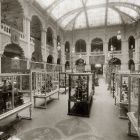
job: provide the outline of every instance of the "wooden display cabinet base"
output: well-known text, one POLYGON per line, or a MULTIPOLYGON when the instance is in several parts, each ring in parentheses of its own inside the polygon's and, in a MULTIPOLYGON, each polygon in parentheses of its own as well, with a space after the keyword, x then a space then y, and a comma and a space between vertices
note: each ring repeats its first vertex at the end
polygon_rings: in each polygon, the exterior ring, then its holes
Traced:
POLYGON ((84 117, 90 117, 90 113, 92 104, 92 99, 93 101, 92 96, 89 102, 90 103, 84 102, 78 102, 74 103, 73 107, 69 109, 68 114, 69 115, 77 116, 84 117))
POLYGON ((128 136, 134 137, 138 137, 139 136, 135 133, 128 133, 128 136))
POLYGON ((45 109, 47 108, 47 104, 48 100, 47 100, 49 97, 49 100, 53 100, 51 99, 55 100, 59 100, 59 89, 57 89, 47 94, 42 96, 43 95, 36 95, 32 98, 34 98, 34 108, 38 108, 45 109), (44 99, 45 103, 44 101, 44 106, 39 105, 38 107, 36 104, 36 99, 39 99, 40 98, 44 99), (51 96, 55 95, 53 94, 58 94, 58 97, 56 98, 52 98, 51 96))

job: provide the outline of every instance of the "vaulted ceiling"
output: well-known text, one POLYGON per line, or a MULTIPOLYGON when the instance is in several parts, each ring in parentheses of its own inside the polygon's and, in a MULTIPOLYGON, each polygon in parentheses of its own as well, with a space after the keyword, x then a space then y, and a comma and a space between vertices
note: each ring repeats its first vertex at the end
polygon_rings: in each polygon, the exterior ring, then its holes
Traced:
POLYGON ((140 0, 31 0, 34 2, 40 5, 46 12, 48 14, 56 21, 58 22, 63 29, 67 30, 78 29, 95 27, 104 26, 116 25, 125 24, 130 24, 136 21, 140 18, 140 0))

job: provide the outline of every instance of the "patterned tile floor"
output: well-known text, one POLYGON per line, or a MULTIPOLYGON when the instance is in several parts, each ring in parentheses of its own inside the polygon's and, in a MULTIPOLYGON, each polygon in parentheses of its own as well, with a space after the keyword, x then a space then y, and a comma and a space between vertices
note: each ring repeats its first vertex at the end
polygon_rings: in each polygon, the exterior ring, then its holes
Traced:
POLYGON ((68 95, 60 95, 60 100, 49 103, 48 107, 45 111, 45 109, 33 109, 33 118, 31 121, 23 120, 13 124, 11 130, 10 129, 11 134, 15 135, 14 137, 9 140, 138 140, 138 138, 130 137, 127 136, 127 127, 128 121, 126 120, 122 120, 118 118, 119 114, 119 108, 114 105, 114 101, 110 94, 107 90, 107 86, 104 81, 105 80, 101 78, 99 81, 99 85, 100 86, 96 87, 95 94, 92 105, 90 118, 85 118, 72 116, 68 116, 67 113, 67 100, 68 95))

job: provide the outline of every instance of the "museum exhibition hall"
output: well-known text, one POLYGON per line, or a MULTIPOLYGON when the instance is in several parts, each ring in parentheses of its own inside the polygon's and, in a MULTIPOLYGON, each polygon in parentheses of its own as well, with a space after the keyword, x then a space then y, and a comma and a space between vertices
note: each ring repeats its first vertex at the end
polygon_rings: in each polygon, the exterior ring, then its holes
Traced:
POLYGON ((0 85, 0 140, 140 140, 140 0, 0 0, 0 85))

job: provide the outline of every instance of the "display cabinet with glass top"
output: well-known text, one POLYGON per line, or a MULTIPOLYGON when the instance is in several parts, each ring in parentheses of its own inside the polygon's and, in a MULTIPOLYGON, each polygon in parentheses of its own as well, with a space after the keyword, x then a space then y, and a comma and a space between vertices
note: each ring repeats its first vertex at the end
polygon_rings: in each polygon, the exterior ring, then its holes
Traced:
POLYGON ((115 95, 114 93, 115 97, 115 104, 119 106, 120 113, 119 117, 123 119, 127 119, 128 117, 127 118, 128 106, 128 95, 129 97, 128 92, 128 87, 129 75, 131 74, 127 73, 128 74, 124 73, 116 73, 115 76, 115 95))
POLYGON ((68 73, 64 72, 60 72, 62 73, 59 73, 59 92, 62 93, 66 94, 66 92, 67 92, 69 88, 67 87, 69 86, 68 81, 69 83, 68 77, 68 73))
POLYGON ((93 92, 92 85, 92 78, 93 74, 91 73, 73 73, 69 74, 69 91, 68 108, 68 115, 72 115, 79 116, 88 117, 90 116, 90 112, 92 101, 93 92))
POLYGON ((34 101, 34 107, 45 108, 47 107, 47 103, 49 99, 59 99, 59 72, 49 72, 38 70, 34 70, 31 72, 32 80, 32 89, 34 101), (36 99, 40 99, 38 98, 42 99, 41 98, 45 100, 45 102, 41 103, 43 102, 38 103, 37 104, 36 99), (57 95, 57 98, 52 98, 52 96, 54 96, 57 95))
POLYGON ((134 74, 136 75, 131 75, 129 81, 129 110, 128 110, 129 112, 127 114, 129 119, 128 128, 128 134, 131 135, 136 136, 136 135, 140 137, 140 74, 134 74))
POLYGON ((15 74, 9 73, 11 74, 0 74, 0 120, 4 119, 5 118, 14 114, 17 114, 17 117, 25 118, 26 119, 31 119, 31 104, 32 106, 31 97, 31 89, 30 85, 31 78, 30 74, 15 74), (27 108, 29 108, 29 116, 27 117, 24 116, 22 117, 18 115, 20 111, 21 111, 27 108))

